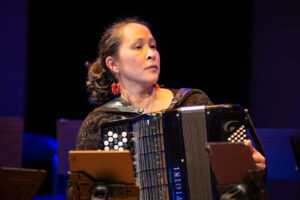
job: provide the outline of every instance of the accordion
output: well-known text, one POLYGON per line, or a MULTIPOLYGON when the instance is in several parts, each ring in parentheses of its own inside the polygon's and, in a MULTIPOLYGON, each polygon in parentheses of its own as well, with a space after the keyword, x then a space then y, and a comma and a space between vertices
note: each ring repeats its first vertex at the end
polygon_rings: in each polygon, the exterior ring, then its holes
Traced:
POLYGON ((244 109, 239 105, 226 104, 222 105, 202 106, 191 106, 165 110, 158 112, 140 115, 136 117, 112 121, 103 123, 101 127, 103 149, 109 151, 114 150, 121 151, 127 149, 131 151, 135 173, 136 180, 139 186, 139 199, 147 200, 150 199, 161 199, 165 200, 172 199, 214 199, 214 193, 213 180, 205 147, 207 142, 242 142, 248 137, 247 130, 247 116, 244 109))

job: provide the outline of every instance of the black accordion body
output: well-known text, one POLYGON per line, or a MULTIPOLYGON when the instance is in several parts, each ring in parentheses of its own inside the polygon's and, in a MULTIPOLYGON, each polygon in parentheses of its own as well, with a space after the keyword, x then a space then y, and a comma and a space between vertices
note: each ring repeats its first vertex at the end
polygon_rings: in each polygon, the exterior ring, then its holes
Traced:
POLYGON ((227 104, 226 105, 199 106, 183 107, 176 109, 171 109, 160 112, 145 114, 132 118, 113 121, 104 123, 101 127, 103 146, 103 150, 118 150, 129 149, 132 155, 136 179, 139 185, 139 199, 145 200, 152 199, 161 199, 165 200, 172 199, 203 199, 208 200, 214 198, 213 180, 205 147, 207 142, 243 142, 247 137, 247 119, 244 109, 238 105, 227 104))

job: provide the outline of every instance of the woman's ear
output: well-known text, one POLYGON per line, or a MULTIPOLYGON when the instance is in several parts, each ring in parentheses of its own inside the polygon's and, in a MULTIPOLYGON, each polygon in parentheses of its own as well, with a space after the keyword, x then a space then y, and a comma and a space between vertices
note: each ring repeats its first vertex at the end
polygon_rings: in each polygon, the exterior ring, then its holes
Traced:
POLYGON ((108 56, 105 61, 106 61, 106 65, 114 74, 118 74, 119 73, 119 69, 117 61, 115 60, 116 59, 110 56, 108 56))

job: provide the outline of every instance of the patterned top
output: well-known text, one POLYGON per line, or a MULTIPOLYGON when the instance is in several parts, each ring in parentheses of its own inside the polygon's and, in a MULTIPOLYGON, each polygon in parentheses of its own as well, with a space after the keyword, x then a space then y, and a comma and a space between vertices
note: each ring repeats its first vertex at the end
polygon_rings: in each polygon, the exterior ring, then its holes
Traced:
MULTIPOLYGON (((140 114, 140 113, 117 112, 113 109, 103 109, 103 106, 100 106, 88 114, 84 120, 82 124, 77 137, 76 146, 76 150, 94 150, 101 149, 101 132, 100 128, 101 124, 108 121, 122 119, 122 117, 133 117, 140 114)), ((190 95, 181 102, 180 105, 176 105, 176 107, 200 105, 213 105, 209 98, 205 93, 198 89, 198 92, 190 95)), ((170 89, 175 96, 180 89, 170 89)))

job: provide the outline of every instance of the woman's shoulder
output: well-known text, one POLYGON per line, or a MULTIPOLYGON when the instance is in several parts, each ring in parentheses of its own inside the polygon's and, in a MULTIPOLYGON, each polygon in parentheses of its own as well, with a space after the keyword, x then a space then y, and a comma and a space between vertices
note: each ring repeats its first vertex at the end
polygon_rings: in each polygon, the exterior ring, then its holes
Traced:
POLYGON ((94 129, 100 126, 103 122, 115 120, 120 119, 123 117, 121 116, 129 117, 131 116, 130 113, 123 112, 116 107, 112 106, 111 107, 106 104, 105 104, 96 108, 89 113, 88 113, 83 122, 81 126, 81 132, 84 130, 90 129, 94 129))
POLYGON ((83 121, 80 128, 77 136, 76 149, 84 150, 85 149, 90 149, 88 150, 96 149, 100 149, 101 147, 101 124, 105 122, 115 120, 121 117, 118 114, 114 113, 105 112, 98 108, 96 108, 88 114, 87 115, 83 121))
POLYGON ((165 88, 167 89, 173 93, 174 95, 175 96, 180 94, 181 92, 181 95, 185 95, 188 94, 186 95, 192 94, 205 95, 207 96, 205 92, 199 89, 195 88, 165 88))
POLYGON ((188 106, 201 105, 209 105, 213 104, 212 102, 206 93, 199 89, 190 88, 186 88, 174 89, 170 88, 169 90, 173 92, 174 94, 174 100, 173 98, 174 107, 188 106))
POLYGON ((116 119, 122 115, 120 113, 112 112, 114 110, 110 109, 109 109, 103 106, 99 106, 87 114, 82 124, 82 127, 86 127, 87 128, 93 126, 98 126, 105 121, 108 121, 116 119))
POLYGON ((187 97, 186 97, 185 101, 184 101, 182 106, 186 106, 203 105, 211 105, 213 104, 211 100, 210 99, 207 94, 200 90, 197 92, 195 92, 191 94, 187 97))

